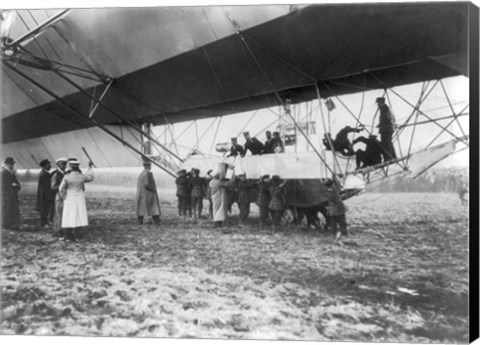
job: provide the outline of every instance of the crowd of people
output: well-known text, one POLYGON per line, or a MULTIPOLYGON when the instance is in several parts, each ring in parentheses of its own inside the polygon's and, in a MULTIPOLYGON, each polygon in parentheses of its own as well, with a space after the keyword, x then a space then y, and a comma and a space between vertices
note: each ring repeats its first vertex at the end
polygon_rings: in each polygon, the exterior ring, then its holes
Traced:
MULTIPOLYGON (((239 210, 239 225, 244 226, 250 214, 250 204, 255 201, 259 209, 259 226, 262 230, 271 223, 272 233, 278 232, 284 212, 288 209, 285 187, 287 182, 276 175, 265 175, 257 180, 247 179, 246 173, 235 175, 233 166, 220 162, 218 172, 207 171, 206 177, 200 177, 200 171, 195 168, 188 172, 183 169, 179 171, 176 180, 179 217, 192 217, 196 219, 202 217, 204 199, 208 200, 208 218, 212 219, 214 228, 225 228, 225 222, 229 215, 233 203, 237 203, 239 210), (227 180, 227 174, 230 169, 231 177, 227 180)), ((60 158, 55 161, 56 169, 52 170, 51 162, 46 158, 39 163, 41 169, 38 179, 36 203, 35 209, 39 214, 40 228, 51 229, 62 240, 75 241, 82 236, 82 229, 88 226, 88 219, 85 196, 85 184, 94 180, 91 162, 84 173, 80 168, 80 162, 75 159, 60 158)), ((14 171, 15 162, 12 157, 6 157, 2 171, 2 228, 16 230, 20 228, 20 213, 18 195, 21 185, 14 171)), ((137 181, 136 212, 139 224, 143 224, 145 217, 151 217, 154 225, 160 225, 160 204, 155 181, 151 169, 151 163, 146 161, 137 181)), ((327 185, 331 189, 329 195, 329 227, 339 237, 346 232, 345 211, 336 183, 327 185)))
MULTIPOLYGON (((39 164, 41 168, 38 181, 36 203, 35 210, 40 214, 40 226, 45 229, 51 228, 63 239, 75 241, 81 229, 88 225, 88 220, 85 196, 85 183, 93 181, 92 162, 86 172, 82 173, 79 161, 74 158, 60 158, 56 160, 57 168, 52 171, 51 162, 47 159, 42 160, 39 164)), ((2 219, 4 228, 15 230, 20 229, 20 213, 18 195, 21 185, 16 176, 14 168, 16 161, 11 157, 7 157, 4 162, 4 166, 2 170, 2 219)))
MULTIPOLYGON (((231 212, 232 204, 237 203, 239 211, 238 224, 244 226, 249 216, 251 203, 256 203, 259 211, 259 221, 258 225, 260 229, 265 229, 271 224, 271 233, 276 233, 281 225, 282 218, 289 207, 287 198, 286 187, 287 181, 276 175, 264 175, 259 179, 248 179, 245 173, 235 174, 233 166, 226 163, 220 163, 218 171, 213 174, 211 169, 206 173, 206 177, 200 177, 200 171, 194 167, 188 172, 184 169, 180 170, 176 179, 178 216, 184 218, 189 217, 198 218, 202 217, 203 199, 209 200, 209 212, 208 217, 212 219, 214 228, 221 228, 225 226, 225 222, 231 212)), ((333 180, 326 185, 327 189, 328 206, 325 213, 327 223, 326 227, 332 231, 338 240, 342 235, 347 234, 347 227, 345 217, 345 208, 341 197, 338 181, 333 180)), ((315 223, 313 219, 318 219, 317 211, 311 219, 308 213, 302 211, 302 215, 306 215, 308 224, 319 226, 319 222, 315 223)), ((225 233, 230 230, 224 229, 225 233)), ((297 218, 297 222, 302 220, 297 218)))

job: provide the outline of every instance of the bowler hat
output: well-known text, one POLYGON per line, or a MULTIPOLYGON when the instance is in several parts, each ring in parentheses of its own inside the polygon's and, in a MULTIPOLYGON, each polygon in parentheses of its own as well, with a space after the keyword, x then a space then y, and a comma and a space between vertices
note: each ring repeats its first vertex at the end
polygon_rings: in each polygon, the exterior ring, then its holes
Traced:
POLYGON ((43 160, 38 164, 42 167, 45 167, 47 164, 52 163, 47 159, 45 159, 43 160))
POLYGON ((4 164, 14 164, 16 163, 12 157, 6 157, 4 161, 4 164))
POLYGON ((273 175, 272 177, 272 181, 274 184, 278 184, 279 183, 281 179, 280 180, 280 176, 276 175, 273 175))
POLYGON ((268 174, 264 175, 263 174, 262 179, 270 178, 270 175, 268 174))
POLYGON ((249 132, 247 131, 245 132, 243 132, 244 137, 245 135, 249 135, 249 132))
POLYGON ((143 164, 143 166, 150 166, 153 164, 149 161, 144 161, 143 164))
POLYGON ((376 102, 385 102, 385 98, 383 97, 378 97, 377 99, 376 97, 376 102))

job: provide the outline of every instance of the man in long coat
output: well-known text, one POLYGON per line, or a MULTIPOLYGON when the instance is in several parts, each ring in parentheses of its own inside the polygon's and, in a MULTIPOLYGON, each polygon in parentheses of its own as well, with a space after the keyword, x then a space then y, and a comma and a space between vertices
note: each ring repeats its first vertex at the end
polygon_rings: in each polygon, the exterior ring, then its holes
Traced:
POLYGON ((20 216, 18 194, 21 188, 21 185, 16 176, 14 170, 15 160, 11 157, 7 157, 4 162, 4 166, 2 167, 1 178, 2 219, 2 228, 17 230, 20 225, 20 216))
POLYGON ((50 221, 53 222, 54 210, 52 207, 54 198, 54 194, 51 190, 51 175, 50 171, 51 167, 51 162, 47 159, 45 159, 40 162, 41 169, 38 182, 36 204, 36 211, 40 213, 40 227, 48 227, 50 221))
POLYGON ((395 129, 395 123, 394 118, 389 108, 385 103, 385 97, 378 97, 376 100, 377 105, 380 112, 379 123, 377 126, 379 129, 379 133, 382 139, 380 140, 384 150, 384 161, 396 159, 396 155, 394 147, 392 141, 392 137, 394 133, 395 129))
POLYGON ((54 194, 54 202, 55 208, 53 226, 54 231, 58 234, 62 236, 62 231, 61 227, 63 210, 63 200, 59 192, 59 188, 62 181, 64 177, 67 163, 67 158, 60 158, 56 160, 57 168, 52 174, 51 181, 51 189, 54 194))
MULTIPOLYGON (((235 177, 234 173, 230 181, 225 180, 226 173, 226 169, 221 169, 212 179, 209 184, 211 190, 211 194, 213 207, 213 213, 214 227, 221 227, 226 218, 228 198, 226 189, 232 186, 235 182, 235 177)), ((223 164, 219 165, 224 168, 223 164)))
POLYGON ((151 169, 151 162, 144 162, 144 169, 138 178, 137 187, 137 194, 136 198, 137 204, 137 215, 139 224, 143 224, 144 216, 151 216, 155 224, 158 225, 160 224, 160 206, 156 186, 151 169))

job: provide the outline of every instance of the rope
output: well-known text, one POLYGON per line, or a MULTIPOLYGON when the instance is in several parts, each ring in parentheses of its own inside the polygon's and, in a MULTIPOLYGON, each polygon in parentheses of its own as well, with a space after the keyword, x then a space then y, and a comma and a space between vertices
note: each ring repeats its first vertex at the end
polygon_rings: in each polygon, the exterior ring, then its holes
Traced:
MULTIPOLYGON (((321 97, 318 85, 315 85, 317 95, 319 103, 319 107, 320 109, 323 127, 325 132, 326 132, 326 127, 324 117, 323 109, 321 101, 321 97)), ((332 156, 334 160, 334 163, 336 163, 338 170, 341 171, 341 169, 337 158, 335 154, 335 150, 333 144, 331 140, 331 136, 329 135, 325 135, 325 137, 326 137, 332 152, 332 156)))
POLYGON ((448 96, 448 94, 442 81, 441 79, 440 82, 443 91, 447 100, 451 110, 453 114, 459 128, 462 133, 463 137, 464 136, 466 135, 463 129, 463 128, 457 118, 457 114, 455 112, 448 96))
MULTIPOLYGON (((271 82, 268 76, 251 49, 240 31, 236 27, 229 17, 225 14, 227 18, 231 23, 237 31, 237 33, 254 60, 257 65, 261 71, 264 77, 277 98, 280 104, 285 108, 285 104, 271 82)), ((322 162, 326 165, 331 173, 335 175, 334 171, 330 168, 319 152, 311 142, 307 135, 306 135, 298 124, 293 118, 291 114, 287 112, 288 115, 294 123, 295 125, 302 134, 313 149, 322 162)))
POLYGON ((210 154, 212 153, 213 147, 215 143, 217 135, 220 125, 221 121, 223 117, 221 116, 218 122, 218 124, 213 138, 209 153, 210 154))

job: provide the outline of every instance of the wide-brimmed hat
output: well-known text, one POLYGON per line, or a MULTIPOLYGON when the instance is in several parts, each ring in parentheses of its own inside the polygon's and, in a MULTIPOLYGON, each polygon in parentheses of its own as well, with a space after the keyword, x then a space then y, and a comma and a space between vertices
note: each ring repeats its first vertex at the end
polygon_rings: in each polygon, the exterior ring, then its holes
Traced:
POLYGON ((6 157, 4 161, 4 164, 14 164, 16 163, 12 157, 6 157))
POLYGON ((52 163, 47 159, 45 159, 43 160, 38 164, 42 167, 45 167, 46 165, 52 163))
POLYGON ((70 166, 78 166, 82 163, 80 161, 76 160, 69 160, 68 163, 70 166))

